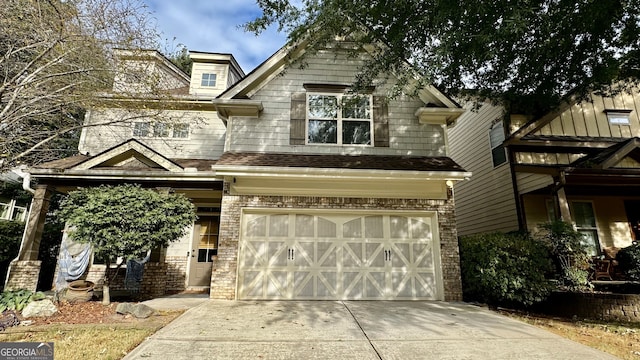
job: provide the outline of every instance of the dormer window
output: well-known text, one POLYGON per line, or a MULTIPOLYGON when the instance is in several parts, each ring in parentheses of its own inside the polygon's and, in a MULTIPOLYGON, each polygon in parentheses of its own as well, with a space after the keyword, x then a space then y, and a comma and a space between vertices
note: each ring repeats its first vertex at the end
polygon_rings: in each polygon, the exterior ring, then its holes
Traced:
POLYGON ((215 87, 216 85, 217 75, 214 73, 203 73, 202 75, 201 86, 206 87, 215 87))
POLYGON ((607 118, 610 124, 615 125, 629 125, 630 123, 629 117, 630 115, 631 110, 610 110, 606 109, 605 112, 607 116, 607 118))
POLYGON ((372 107, 372 95, 349 95, 337 94, 307 93, 307 144, 316 144, 357 145, 372 145, 373 114, 372 107))

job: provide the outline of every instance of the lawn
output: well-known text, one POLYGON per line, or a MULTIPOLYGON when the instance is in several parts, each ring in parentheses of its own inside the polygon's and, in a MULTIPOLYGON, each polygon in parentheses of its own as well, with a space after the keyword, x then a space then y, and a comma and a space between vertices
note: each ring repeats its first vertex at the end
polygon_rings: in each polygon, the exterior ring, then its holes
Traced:
POLYGON ((604 322, 589 320, 574 320, 548 317, 526 314, 507 312, 502 311, 501 313, 546 330, 571 340, 611 354, 622 359, 640 359, 640 323, 622 323, 604 322))
POLYGON ((65 305, 59 308, 60 313, 49 318, 36 320, 32 325, 9 328, 4 332, 0 333, 0 342, 54 342, 54 356, 56 360, 95 359, 120 359, 145 339, 163 327, 183 312, 179 311, 160 311, 146 319, 137 319, 129 315, 120 315, 115 313, 115 304, 105 307, 95 301, 83 304, 65 305))

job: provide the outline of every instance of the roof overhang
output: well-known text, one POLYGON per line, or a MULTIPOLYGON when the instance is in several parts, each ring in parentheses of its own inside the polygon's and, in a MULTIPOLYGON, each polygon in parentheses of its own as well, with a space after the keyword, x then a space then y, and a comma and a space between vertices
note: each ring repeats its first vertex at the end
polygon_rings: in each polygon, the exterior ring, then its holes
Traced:
POLYGON ((213 103, 219 116, 225 120, 231 116, 235 116, 258 117, 263 108, 262 102, 253 100, 243 99, 214 99, 213 103))
POLYGON ((421 107, 416 110, 415 115, 419 120, 420 124, 429 124, 450 125, 454 123, 456 119, 462 115, 465 111, 465 109, 459 108, 426 107, 421 107))
POLYGON ((454 181, 460 181, 470 177, 472 173, 461 171, 414 171, 324 168, 286 167, 219 165, 214 166, 217 175, 229 182, 231 195, 317 196, 328 197, 391 198, 447 199, 454 181))

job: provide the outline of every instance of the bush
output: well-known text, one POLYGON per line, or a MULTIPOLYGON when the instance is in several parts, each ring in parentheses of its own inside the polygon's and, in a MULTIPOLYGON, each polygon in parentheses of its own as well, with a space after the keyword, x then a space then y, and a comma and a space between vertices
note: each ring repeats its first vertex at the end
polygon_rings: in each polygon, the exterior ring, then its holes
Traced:
POLYGON ((583 235, 574 229, 572 225, 562 221, 558 220, 553 222, 543 224, 540 226, 541 232, 537 235, 539 239, 547 244, 555 266, 555 276, 561 286, 570 291, 580 291, 590 288, 589 277, 590 257, 585 246, 581 242, 583 235))
POLYGON ((460 250, 463 292, 466 301, 478 301, 492 305, 513 306, 527 306, 545 300, 553 287, 545 276, 552 268, 547 248, 527 234, 519 233, 490 233, 460 238, 460 250))
POLYGON ((631 246, 621 249, 617 254, 616 259, 618 260, 620 269, 624 274, 627 280, 636 281, 640 281, 640 245, 638 242, 634 242, 631 246))
POLYGON ((20 247, 25 224, 21 222, 13 221, 0 220, 0 263, 8 262, 14 259, 18 254, 20 247))
POLYGON ((22 289, 24 290, 8 291, 2 292, 0 295, 0 312, 7 310, 14 310, 19 312, 23 310, 26 305, 32 301, 45 299, 44 293, 40 292, 35 293, 31 291, 22 289))

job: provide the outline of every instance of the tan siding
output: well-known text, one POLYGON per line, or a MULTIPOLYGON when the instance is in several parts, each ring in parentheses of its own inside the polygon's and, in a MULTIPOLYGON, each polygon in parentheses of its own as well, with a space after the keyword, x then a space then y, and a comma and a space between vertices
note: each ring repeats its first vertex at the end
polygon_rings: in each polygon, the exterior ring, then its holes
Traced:
POLYGON ((552 184, 553 180, 551 176, 547 175, 527 173, 517 173, 516 177, 518 184, 518 189, 520 194, 525 194, 535 190, 540 189, 552 184))
MULTIPOLYGON (((262 101, 264 108, 259 118, 250 118, 234 117, 232 123, 232 136, 229 142, 229 151, 268 151, 279 152, 399 155, 440 156, 446 155, 445 131, 438 125, 420 124, 414 114, 416 109, 424 105, 421 101, 407 96, 403 96, 389 101, 389 147, 336 146, 330 145, 290 145, 290 94, 305 91, 303 84, 308 83, 351 84, 358 69, 363 62, 326 52, 321 52, 317 55, 307 57, 304 70, 294 65, 279 76, 274 78, 252 96, 252 100, 262 101)), ((376 86, 374 95, 385 95, 391 83, 381 85, 376 86)))
POLYGON ((588 132, 586 123, 582 109, 582 105, 574 105, 569 109, 575 130, 575 134, 578 136, 587 136, 588 132))
POLYGON ((503 118, 503 108, 485 104, 476 112, 467 112, 458 119, 456 125, 449 130, 450 155, 458 163, 473 174, 470 180, 455 184, 456 216, 459 236, 493 231, 508 231, 518 229, 517 216, 511 183, 510 170, 508 164, 503 164, 493 169, 489 139, 489 131, 492 121, 503 118))
MULTIPOLYGON (((184 158, 215 159, 219 158, 223 151, 226 129, 224 124, 213 111, 204 112, 192 111, 167 111, 152 113, 153 117, 137 119, 136 121, 152 120, 156 118, 169 118, 175 122, 190 123, 190 134, 188 139, 159 138, 145 137, 137 139, 169 158, 184 158)), ((83 140, 79 145, 80 152, 94 155, 121 143, 133 137, 132 124, 127 122, 107 126, 87 127, 83 129, 83 140)), ((142 115, 128 113, 122 110, 109 109, 91 110, 90 116, 86 121, 90 124, 98 123, 111 120, 116 121, 132 115, 142 115)))
POLYGON ((576 132, 574 121, 573 119, 571 110, 562 113, 560 117, 560 120, 562 124, 562 129, 564 134, 571 136, 573 136, 577 135, 576 132))

